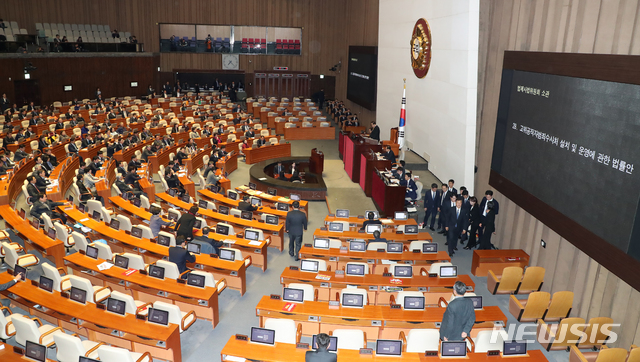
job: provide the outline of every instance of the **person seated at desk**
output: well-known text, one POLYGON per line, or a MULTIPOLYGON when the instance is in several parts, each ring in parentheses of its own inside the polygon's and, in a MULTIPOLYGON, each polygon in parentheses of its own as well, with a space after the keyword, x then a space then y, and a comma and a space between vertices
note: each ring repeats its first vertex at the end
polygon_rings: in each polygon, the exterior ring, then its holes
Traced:
POLYGON ((392 162, 392 163, 396 163, 396 157, 392 150, 390 146, 386 145, 386 150, 382 155, 384 158, 392 162))
POLYGON ((51 148, 48 148, 44 150, 44 154, 48 157, 48 161, 55 167, 58 166, 59 163, 58 163, 57 159, 53 153, 51 148))
MULTIPOLYGON (((0 284, 0 291, 3 291, 9 289, 19 281, 20 281, 23 276, 23 274, 21 273, 17 273, 12 280, 6 283, 2 284, 0 284)), ((0 306, 1 305, 5 307, 9 307, 10 303, 10 299, 1 299, 3 300, 0 302, 0 306)))
POLYGON ((206 225, 202 230, 202 236, 195 236, 191 243, 194 243, 200 245, 200 250, 201 254, 215 254, 219 255, 219 248, 223 246, 223 242, 218 241, 209 237, 210 232, 210 228, 206 225))
POLYGON ((50 182, 46 180, 46 174, 45 170, 42 166, 38 165, 36 165, 36 169, 33 174, 36 179, 36 187, 43 192, 46 190, 46 186, 51 183, 50 182))
POLYGON ((285 167, 283 166, 281 161, 278 161, 277 165, 274 168, 274 172, 273 170, 274 177, 281 178, 279 179, 284 179, 285 175, 285 167))
POLYGON ((129 163, 128 166, 131 167, 133 166, 136 170, 137 169, 141 167, 141 162, 138 160, 137 155, 133 154, 129 163))
POLYGON ((181 237, 181 236, 187 240, 193 240, 193 227, 196 220, 196 216, 195 216, 199 209, 196 205, 190 207, 187 213, 183 213, 177 221, 174 229, 177 237, 181 237))
POLYGON ((38 142, 38 148, 41 150, 46 148, 50 146, 49 145, 46 139, 46 137, 44 134, 40 136, 38 142))
POLYGON ((216 185, 218 184, 221 177, 216 174, 216 170, 218 169, 213 169, 213 170, 209 172, 205 182, 207 187, 212 185, 216 185))
POLYGON ((82 140, 81 145, 82 148, 86 148, 91 145, 95 143, 94 142, 91 136, 87 134, 85 134, 82 140))
POLYGON ((245 136, 247 131, 251 130, 252 129, 248 126, 247 121, 243 121, 243 123, 241 127, 240 126, 240 131, 245 132, 245 136))
POLYGON ((246 157, 245 150, 252 147, 249 146, 248 139, 245 138, 239 146, 239 151, 240 155, 246 157))
POLYGON ((177 162, 173 161, 169 161, 167 168, 169 168, 173 169, 174 172, 176 172, 180 171, 180 166, 177 162))
POLYGON ((181 166, 183 165, 183 160, 189 158, 189 157, 185 151, 186 151, 184 147, 182 148, 178 148, 176 152, 175 158, 175 162, 181 166))
POLYGON ((264 135, 261 135, 259 139, 256 142, 257 146, 260 147, 268 145, 264 135))
POLYGON ((297 166, 295 162, 294 161, 291 165, 290 171, 288 172, 292 175, 291 176, 289 179, 289 181, 293 182, 294 181, 300 181, 299 172, 297 166))
POLYGON ((373 233, 374 240, 369 239, 368 243, 375 242, 383 242, 387 243, 388 241, 387 239, 379 237, 381 236, 381 233, 377 230, 376 229, 373 233))
POLYGON ((381 225, 383 223, 379 220, 375 219, 375 215, 373 212, 369 212, 367 215, 367 220, 364 221, 361 230, 366 230, 366 226, 372 224, 377 224, 381 225))
MULTIPOLYGON (((186 239, 183 235, 176 236, 176 247, 169 247, 169 261, 174 263, 177 265, 180 275, 190 270, 187 267, 187 262, 191 263, 195 263, 196 259, 194 255, 190 253, 186 250, 187 246, 186 239)), ((187 279, 187 274, 184 274, 180 279, 187 279)))
POLYGON ((245 138, 255 138, 255 133, 253 129, 250 128, 245 131, 245 138))
POLYGON ((170 221, 166 221, 161 218, 160 214, 162 210, 160 207, 155 206, 151 206, 150 210, 149 210, 152 215, 149 222, 149 226, 154 237, 158 237, 160 231, 163 226, 174 226, 174 223, 170 221))
POLYGON ((52 172, 55 167, 56 166, 52 163, 51 162, 49 157, 47 154, 43 154, 39 157, 42 159, 42 165, 49 174, 52 172))
MULTIPOLYGON (((27 177, 28 184, 27 185, 27 191, 29 195, 29 202, 33 203, 38 199, 39 195, 39 194, 43 192, 36 184, 36 180, 35 176, 31 175, 27 177)), ((46 184, 44 190, 46 191, 46 184)))
POLYGON ((287 108, 285 108, 281 114, 282 117, 283 115, 283 117, 287 115, 288 111, 289 112, 287 108))
POLYGON ((133 166, 128 166, 127 169, 128 172, 125 176, 124 181, 126 184, 133 185, 136 187, 136 185, 139 185, 139 181, 141 178, 136 172, 136 168, 133 166))
POLYGON ((221 123, 218 128, 216 130, 216 134, 220 135, 224 134, 225 130, 223 125, 221 123))
POLYGON ((125 193, 127 192, 131 193, 137 197, 138 199, 143 192, 141 190, 135 189, 131 187, 124 182, 124 176, 121 174, 117 174, 116 177, 116 181, 115 183, 121 193, 125 193))
POLYGON ((118 174, 122 174, 124 177, 127 173, 127 171, 128 165, 126 161, 123 161, 119 163, 119 164, 116 168, 116 173, 118 174))
POLYGON ((18 148, 14 155, 14 162, 16 162, 16 163, 28 157, 30 155, 24 151, 26 146, 25 144, 21 144, 18 148))
POLYGON ((169 188, 178 190, 179 194, 182 195, 186 192, 178 177, 171 168, 166 168, 165 171, 165 180, 169 188))
POLYGON ((325 333, 319 333, 316 337, 317 345, 317 349, 308 351, 305 354, 305 362, 337 362, 337 354, 329 352, 328 348, 330 344, 330 336, 325 333))
POLYGON ((243 200, 239 202, 238 209, 242 211, 249 211, 253 212, 258 210, 258 207, 253 206, 249 201, 249 197, 248 195, 244 195, 243 198, 243 200))
POLYGON ((52 219, 59 219, 62 221, 63 225, 66 224, 67 220, 66 216, 60 213, 53 211, 57 206, 61 206, 65 204, 61 202, 54 202, 47 200, 47 196, 45 193, 41 193, 38 197, 38 199, 33 205, 30 211, 30 215, 40 220, 41 220, 41 215, 44 214, 48 215, 52 219))

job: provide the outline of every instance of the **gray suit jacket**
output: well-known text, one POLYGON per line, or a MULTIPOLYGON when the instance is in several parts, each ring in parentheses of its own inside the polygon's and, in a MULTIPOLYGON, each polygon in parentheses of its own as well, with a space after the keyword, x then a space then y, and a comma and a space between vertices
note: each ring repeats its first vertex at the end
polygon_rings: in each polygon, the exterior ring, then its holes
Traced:
POLYGON ((305 362, 337 362, 337 354, 329 352, 325 349, 319 349, 315 351, 307 351, 305 355, 305 362))
POLYGON ((468 336, 475 322, 475 313, 473 303, 470 299, 462 297, 458 297, 449 303, 444 315, 440 329, 440 337, 443 341, 445 337, 450 341, 462 340, 461 333, 466 332, 468 336))
POLYGON ((303 235, 303 231, 307 229, 307 220, 306 216, 302 211, 298 210, 292 210, 287 213, 285 226, 285 230, 287 230, 290 235, 303 235))

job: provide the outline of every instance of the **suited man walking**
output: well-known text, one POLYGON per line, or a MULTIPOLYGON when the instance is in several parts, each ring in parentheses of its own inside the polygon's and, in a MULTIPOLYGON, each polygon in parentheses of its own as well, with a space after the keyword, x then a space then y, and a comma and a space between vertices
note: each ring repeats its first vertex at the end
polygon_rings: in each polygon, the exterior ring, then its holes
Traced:
POLYGON ((448 198, 448 187, 446 184, 442 184, 441 188, 441 192, 439 197, 439 201, 438 212, 439 213, 438 220, 438 227, 439 233, 444 234, 446 225, 446 221, 445 214, 443 206, 447 200, 448 198))
POLYGON ((449 256, 453 256, 457 247, 458 237, 462 234, 466 234, 469 222, 469 218, 467 210, 462 207, 462 200, 456 200, 456 206, 448 212, 448 219, 446 228, 448 232, 447 237, 447 241, 449 256))
POLYGON ((305 362, 337 362, 337 354, 329 352, 328 348, 330 344, 330 337, 325 333, 319 333, 316 338, 317 346, 316 350, 307 351, 305 354, 305 362))
MULTIPOLYGON (((492 201, 493 209, 492 211, 493 215, 493 222, 495 223, 495 217, 499 211, 499 205, 498 201, 493 198, 493 190, 488 190, 485 192, 485 196, 482 200, 480 204, 481 218, 481 223, 478 230, 478 237, 481 241, 483 235, 486 221, 487 213, 487 205, 489 201, 492 201)), ((495 224, 494 226, 495 229, 495 224)))
POLYGON ((437 214, 438 209, 441 205, 441 193, 438 189, 438 185, 436 183, 432 183, 431 190, 426 192, 424 199, 424 205, 425 215, 423 221, 420 226, 422 229, 427 228, 429 217, 431 217, 431 221, 428 227, 433 231, 435 231, 435 221, 437 214))
POLYGON ((292 205, 294 209, 287 213, 285 225, 285 230, 289 235, 289 254, 294 257, 297 262, 299 260, 298 256, 302 243, 303 232, 307 229, 307 217, 303 212, 299 210, 299 201, 294 201, 292 205))
POLYGON ((454 293, 454 299, 449 303, 443 316, 440 331, 440 339, 444 341, 457 341, 464 340, 470 333, 476 318, 473 303, 470 299, 464 297, 466 290, 466 286, 462 281, 457 281, 454 285, 453 291, 454 293))

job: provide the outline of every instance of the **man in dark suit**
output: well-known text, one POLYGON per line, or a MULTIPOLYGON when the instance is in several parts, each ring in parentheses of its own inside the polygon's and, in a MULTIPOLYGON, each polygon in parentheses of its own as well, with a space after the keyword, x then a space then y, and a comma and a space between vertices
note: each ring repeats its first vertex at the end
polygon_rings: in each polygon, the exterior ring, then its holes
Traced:
POLYGON ((219 254, 219 248, 223 246, 224 243, 208 237, 211 231, 209 227, 205 226, 202 230, 202 236, 194 236, 194 240, 190 241, 193 243, 196 243, 200 245, 200 250, 201 254, 219 254))
POLYGON ((438 188, 437 184, 433 183, 431 186, 431 190, 425 193, 424 202, 424 206, 425 214, 423 222, 420 226, 422 229, 427 228, 429 217, 431 217, 431 221, 429 227, 432 231, 436 231, 434 227, 438 209, 441 204, 441 192, 438 188))
POLYGON ((438 207, 438 228, 440 234, 444 234, 445 230, 446 222, 445 211, 443 206, 449 198, 448 191, 448 187, 445 183, 441 185, 440 201, 438 207))
POLYGON ((47 182, 45 179, 45 171, 42 167, 41 169, 35 171, 34 176, 36 180, 35 185, 41 193, 45 193, 46 192, 47 182))
POLYGON ((483 235, 485 219, 487 215, 487 202, 492 200, 493 204, 493 218, 497 215, 499 211, 499 203, 493 197, 493 191, 488 189, 485 193, 485 197, 482 200, 480 204, 481 220, 478 230, 478 237, 481 241, 483 235))
POLYGON ((366 230, 366 226, 372 224, 381 224, 383 223, 379 220, 375 219, 375 215, 373 212, 369 212, 367 215, 367 221, 366 219, 363 223, 363 226, 361 230, 366 230))
POLYGON ((291 174, 289 181, 293 181, 292 182, 297 180, 300 181, 299 173, 299 169, 296 163, 294 163, 296 162, 292 163, 289 172, 289 174, 291 174))
MULTIPOLYGON (((174 263, 177 265, 180 275, 188 270, 187 266, 187 262, 194 263, 196 260, 195 256, 188 252, 186 249, 185 237, 181 235, 176 237, 176 247, 169 247, 169 261, 174 263)), ((180 278, 186 279, 186 274, 180 278)))
POLYGON ((392 150, 390 146, 387 145, 386 148, 386 152, 385 152, 381 155, 386 159, 394 163, 396 162, 396 157, 392 150))
POLYGON ((116 183, 115 183, 119 190, 123 193, 129 192, 134 194, 135 196, 139 198, 139 197, 142 193, 141 191, 133 188, 128 185, 124 182, 124 176, 121 174, 117 174, 116 177, 116 183))
POLYGON ((1 111, 2 113, 11 106, 10 102, 5 93, 4 95, 3 93, 2 98, 0 101, 0 105, 1 111))
POLYGON ((126 162, 127 161, 123 161, 121 162, 120 162, 116 169, 116 173, 119 174, 126 175, 128 166, 126 162))
POLYGON ((416 200, 420 197, 417 193, 417 186, 410 173, 406 173, 405 176, 405 187, 406 185, 405 199, 414 200, 416 200))
POLYGON ((52 219, 61 219, 63 224, 66 224, 67 219, 65 215, 55 212, 55 207, 60 206, 65 204, 61 202, 53 202, 47 199, 46 193, 42 193, 38 196, 38 200, 33 204, 30 213, 33 217, 40 219, 42 214, 46 214, 52 219))
POLYGON ((325 333, 320 333, 316 336, 317 346, 316 350, 307 351, 305 354, 305 362, 337 362, 337 354, 329 352, 328 348, 330 344, 330 337, 325 333))
POLYGON ((283 163, 279 161, 275 167, 274 168, 274 175, 278 175, 279 178, 282 179, 284 178, 285 171, 285 167, 281 164, 283 163))
POLYGON ((289 254, 294 257, 297 262, 299 260, 298 256, 302 243, 303 232, 307 229, 307 217, 303 212, 299 210, 299 201, 294 201, 292 205, 294 209, 287 213, 285 225, 285 230, 289 235, 289 254))
POLYGON ((446 228, 448 232, 447 237, 447 241, 449 256, 453 256, 457 247, 458 238, 461 234, 465 236, 469 223, 469 217, 466 209, 462 208, 462 200, 455 200, 456 206, 448 212, 448 219, 446 228))
POLYGON ((258 208, 253 206, 249 201, 249 197, 248 195, 244 195, 243 200, 239 202, 238 209, 242 211, 249 211, 253 212, 257 210, 258 210, 258 208))
POLYGON ((40 190, 36 187, 35 183, 36 181, 35 176, 31 175, 27 177, 28 184, 27 185, 27 191, 29 195, 30 199, 29 202, 33 203, 39 198, 40 190))
POLYGON ((75 143, 75 135, 74 138, 73 136, 68 144, 68 149, 69 153, 74 154, 78 154, 78 149, 75 143))
POLYGON ((466 286, 462 281, 457 281, 454 285, 453 291, 454 293, 454 299, 449 303, 443 316, 440 328, 440 338, 444 341, 460 341, 465 339, 470 333, 476 319, 473 302, 469 299, 464 297, 466 290, 466 286))
POLYGON ((375 121, 371 123, 371 128, 370 132, 369 137, 375 140, 380 141, 380 130, 375 121))
POLYGON ((14 162, 16 163, 23 159, 28 157, 28 153, 25 152, 25 144, 22 144, 18 147, 20 148, 15 152, 14 157, 14 162))
POLYGON ((463 208, 469 210, 471 206, 469 198, 469 192, 465 189, 466 190, 461 190, 461 197, 463 204, 463 208))
POLYGON ((255 138, 255 133, 253 129, 248 129, 245 133, 245 138, 255 138))
POLYGON ((454 186, 455 181, 452 179, 451 178, 448 182, 448 187, 449 193, 454 193, 452 194, 458 195, 458 191, 454 186))
POLYGON ((373 233, 374 240, 369 240, 368 244, 369 243, 374 242, 387 242, 389 241, 385 238, 381 238, 381 233, 377 230, 376 229, 373 233))

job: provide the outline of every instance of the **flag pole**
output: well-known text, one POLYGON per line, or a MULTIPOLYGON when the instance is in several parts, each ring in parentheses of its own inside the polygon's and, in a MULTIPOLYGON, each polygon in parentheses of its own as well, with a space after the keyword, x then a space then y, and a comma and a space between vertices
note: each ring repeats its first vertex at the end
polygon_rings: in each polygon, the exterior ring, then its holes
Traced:
POLYGON ((404 154, 405 134, 406 112, 406 78, 403 78, 403 94, 401 108, 399 123, 398 132, 399 156, 398 154, 400 160, 404 160, 404 154))

